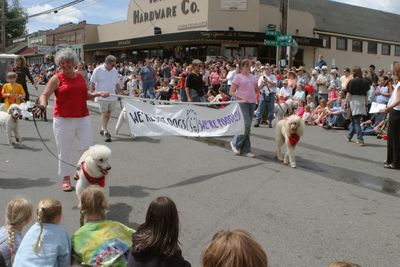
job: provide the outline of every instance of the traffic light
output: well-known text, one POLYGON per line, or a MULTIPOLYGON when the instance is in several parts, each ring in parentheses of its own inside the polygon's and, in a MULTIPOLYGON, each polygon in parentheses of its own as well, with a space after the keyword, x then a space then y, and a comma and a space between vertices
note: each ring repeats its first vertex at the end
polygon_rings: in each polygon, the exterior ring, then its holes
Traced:
POLYGON ((162 33, 161 30, 161 28, 159 27, 154 27, 154 35, 158 35, 162 33))

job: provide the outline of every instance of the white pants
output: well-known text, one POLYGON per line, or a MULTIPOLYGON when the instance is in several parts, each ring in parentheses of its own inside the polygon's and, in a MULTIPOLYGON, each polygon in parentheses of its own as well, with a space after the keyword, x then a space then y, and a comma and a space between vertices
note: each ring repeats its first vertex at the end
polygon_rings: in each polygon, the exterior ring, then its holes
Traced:
MULTIPOLYGON (((88 116, 81 118, 73 118, 53 117, 53 130, 57 146, 58 154, 59 159, 70 164, 75 165, 78 160, 72 162, 71 159, 72 147, 75 139, 79 140, 78 141, 78 150, 79 156, 83 154, 92 144, 92 129, 90 117, 88 116)), ((69 176, 76 169, 60 161, 58 163, 58 175, 62 177, 69 176)))

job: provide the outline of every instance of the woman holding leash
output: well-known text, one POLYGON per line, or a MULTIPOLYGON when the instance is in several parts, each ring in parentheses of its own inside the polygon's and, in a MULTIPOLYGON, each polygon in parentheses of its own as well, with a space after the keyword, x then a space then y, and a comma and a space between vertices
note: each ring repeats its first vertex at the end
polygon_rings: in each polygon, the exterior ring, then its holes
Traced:
POLYGON ((70 175, 73 170, 66 162, 71 162, 72 145, 75 138, 78 140, 78 150, 80 155, 92 145, 92 128, 86 101, 94 99, 96 97, 106 97, 110 94, 106 92, 99 92, 89 93, 84 79, 80 73, 75 71, 75 68, 78 63, 77 57, 74 51, 68 47, 57 52, 55 59, 55 64, 60 67, 60 71, 50 79, 39 99, 40 106, 36 107, 34 111, 39 116, 42 111, 46 109, 49 98, 54 92, 55 96, 53 117, 53 130, 57 146, 58 154, 58 175, 63 177, 62 187, 63 191, 70 192, 72 189, 70 179, 70 175))
POLYGON ((230 143, 233 152, 237 155, 241 154, 254 159, 255 155, 251 152, 250 133, 251 125, 256 105, 256 95, 259 91, 259 88, 257 84, 257 80, 254 75, 250 74, 250 60, 244 58, 240 64, 241 73, 235 76, 232 82, 230 90, 230 95, 234 97, 238 100, 242 100, 244 102, 239 104, 243 115, 245 126, 245 130, 244 135, 236 135, 230 143))
POLYGON ((17 75, 16 83, 20 84, 23 88, 25 93, 25 101, 29 101, 30 95, 27 87, 26 78, 28 78, 34 86, 37 91, 38 87, 35 83, 31 75, 27 65, 26 63, 26 59, 22 56, 18 56, 16 59, 16 63, 14 68, 13 69, 13 70, 17 75))

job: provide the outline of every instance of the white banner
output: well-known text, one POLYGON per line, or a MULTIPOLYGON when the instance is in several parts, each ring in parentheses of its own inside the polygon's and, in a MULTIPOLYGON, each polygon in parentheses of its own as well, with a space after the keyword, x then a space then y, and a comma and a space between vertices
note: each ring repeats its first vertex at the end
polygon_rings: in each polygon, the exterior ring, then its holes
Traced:
POLYGON ((232 103, 225 107, 220 109, 213 108, 188 104, 156 105, 151 104, 132 99, 125 98, 122 101, 126 111, 127 118, 131 132, 136 136, 170 136, 175 135, 197 137, 230 136, 231 135, 244 134, 244 122, 242 113, 238 103, 232 103))

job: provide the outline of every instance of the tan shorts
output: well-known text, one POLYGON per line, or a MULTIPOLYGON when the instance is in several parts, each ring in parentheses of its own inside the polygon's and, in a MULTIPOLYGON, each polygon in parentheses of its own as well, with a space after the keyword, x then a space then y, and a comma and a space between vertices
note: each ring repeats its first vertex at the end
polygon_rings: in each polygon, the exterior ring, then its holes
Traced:
POLYGON ((98 106, 99 104, 99 109, 101 113, 110 112, 111 112, 115 109, 116 101, 109 101, 97 100, 98 106))

